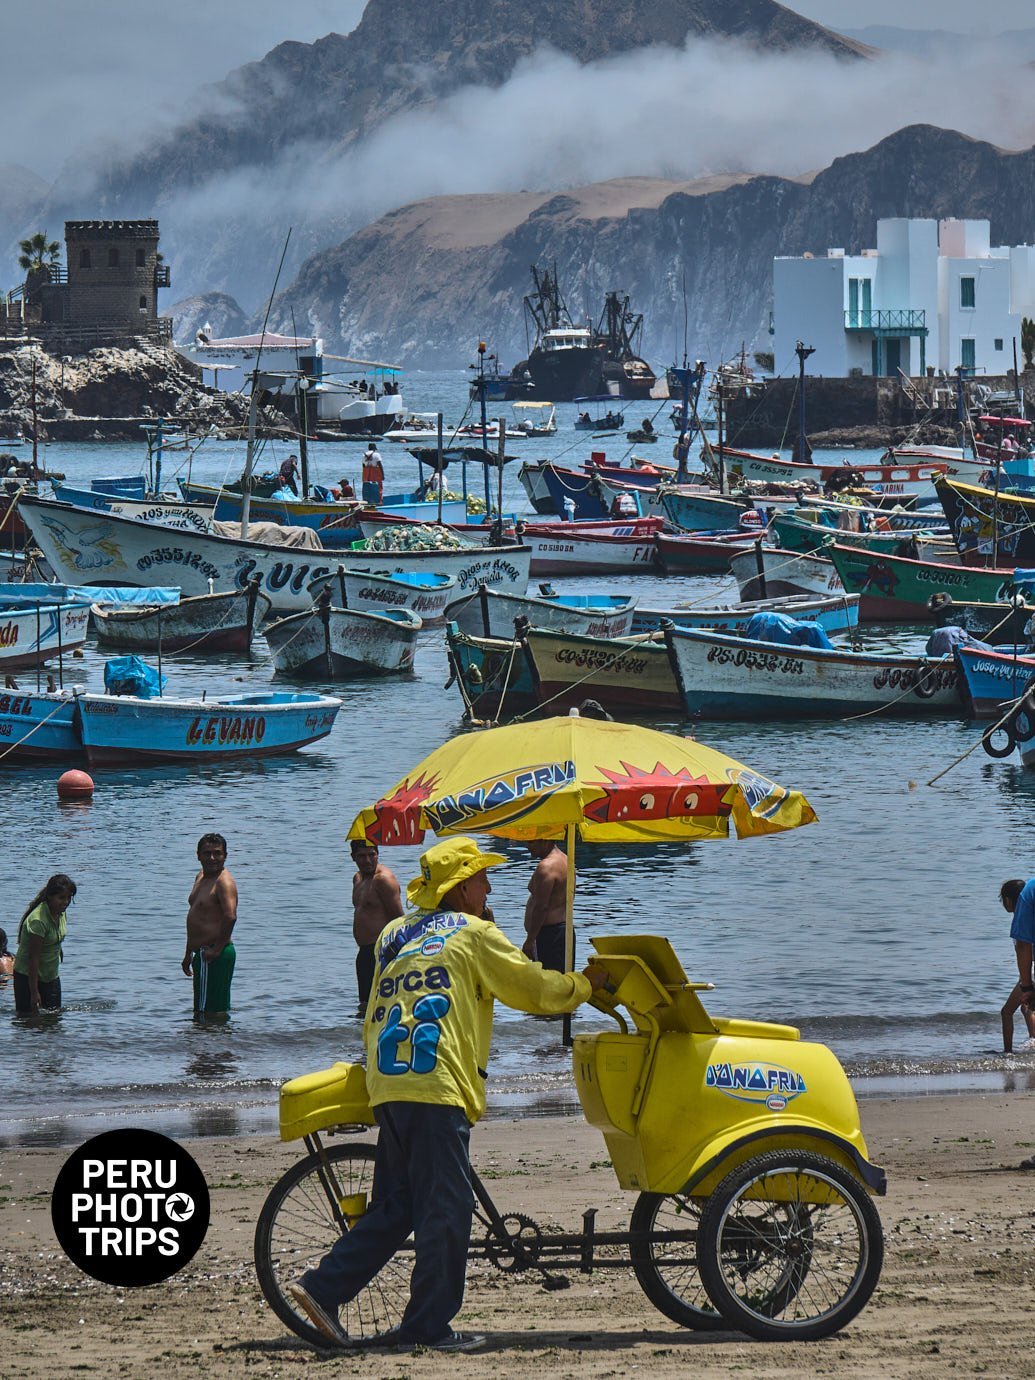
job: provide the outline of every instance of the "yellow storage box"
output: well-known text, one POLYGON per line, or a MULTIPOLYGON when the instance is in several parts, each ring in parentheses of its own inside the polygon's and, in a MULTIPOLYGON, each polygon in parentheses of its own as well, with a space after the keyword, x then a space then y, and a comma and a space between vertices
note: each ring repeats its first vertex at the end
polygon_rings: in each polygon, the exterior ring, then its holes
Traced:
POLYGON ((363 1065, 338 1062, 327 1069, 301 1076, 287 1082, 281 1087, 279 1106, 280 1135, 282 1140, 289 1141, 335 1126, 350 1125, 374 1125, 374 1119, 368 1098, 363 1065))

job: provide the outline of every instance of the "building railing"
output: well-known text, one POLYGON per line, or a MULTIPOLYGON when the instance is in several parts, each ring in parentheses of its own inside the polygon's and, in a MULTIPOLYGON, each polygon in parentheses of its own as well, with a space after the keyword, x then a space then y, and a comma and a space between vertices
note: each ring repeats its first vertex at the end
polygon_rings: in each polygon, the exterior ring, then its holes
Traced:
POLYGON ((155 273, 155 284, 156 288, 169 288, 171 284, 170 265, 162 263, 156 266, 155 273))
POLYGON ((926 312, 922 309, 849 309, 844 312, 845 330, 926 332, 926 312))

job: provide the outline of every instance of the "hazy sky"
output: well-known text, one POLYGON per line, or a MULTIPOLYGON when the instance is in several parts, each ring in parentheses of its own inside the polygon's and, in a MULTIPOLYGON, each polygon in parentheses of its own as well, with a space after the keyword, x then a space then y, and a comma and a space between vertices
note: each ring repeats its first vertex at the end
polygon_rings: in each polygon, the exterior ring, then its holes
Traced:
MULTIPOLYGON (((0 161, 20 162, 46 177, 53 177, 74 147, 102 137, 119 138, 147 121, 165 126, 187 106, 200 85, 216 82, 237 65, 259 58, 282 40, 312 41, 330 31, 349 32, 362 12, 363 0, 294 0, 288 5, 261 0, 134 0, 45 0, 36 6, 5 0, 0 28, 0 53, 4 66, 4 137, 0 161)), ((888 23, 917 27, 975 27, 973 0, 803 0, 793 8, 833 27, 888 23)), ((979 10, 985 32, 1035 25, 1031 0, 986 0, 979 10)))

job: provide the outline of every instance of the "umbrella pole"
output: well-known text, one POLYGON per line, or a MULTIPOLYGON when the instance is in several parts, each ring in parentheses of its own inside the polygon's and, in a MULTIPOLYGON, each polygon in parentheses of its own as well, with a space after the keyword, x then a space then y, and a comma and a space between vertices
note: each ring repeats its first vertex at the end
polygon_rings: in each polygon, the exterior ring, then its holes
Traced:
MULTIPOLYGON (((575 859, 576 825, 572 823, 566 826, 566 850, 568 862, 565 896, 565 970, 569 972, 573 971, 575 962, 574 943, 574 929, 575 859)), ((572 1028, 572 1013, 566 1013, 563 1019, 562 1040, 565 1047, 571 1047, 573 1043, 572 1028)))

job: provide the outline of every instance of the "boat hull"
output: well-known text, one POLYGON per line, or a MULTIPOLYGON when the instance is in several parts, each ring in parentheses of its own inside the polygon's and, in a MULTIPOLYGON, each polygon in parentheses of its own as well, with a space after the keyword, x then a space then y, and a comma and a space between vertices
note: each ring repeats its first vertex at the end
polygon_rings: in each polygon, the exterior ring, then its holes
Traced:
POLYGON ((934 488, 934 480, 946 471, 945 462, 927 462, 876 464, 863 463, 846 466, 824 466, 768 458, 726 448, 724 452, 728 469, 746 479, 769 483, 804 483, 824 485, 832 478, 843 474, 847 468, 859 473, 866 487, 885 498, 912 498, 921 503, 934 503, 938 500, 934 488))
POLYGON ((96 603, 91 610, 98 642, 103 646, 134 651, 175 651, 189 649, 199 652, 230 651, 249 651, 256 623, 260 623, 271 607, 270 600, 255 589, 237 593, 194 596, 169 607, 107 609, 96 603))
POLYGON ((756 539, 755 535, 736 532, 690 533, 679 535, 658 534, 656 541, 659 561, 666 573, 699 574, 725 574, 729 571, 731 558, 746 549, 753 550, 756 539))
POLYGON ((75 698, 71 695, 56 693, 30 693, 2 690, 0 694, 0 756, 5 764, 11 762, 60 760, 82 756, 82 747, 75 721, 75 698))
POLYGON ((315 607, 306 612, 289 616, 267 626, 265 632, 277 674, 319 679, 349 679, 405 673, 412 670, 420 619, 410 614, 400 614, 393 617, 332 607, 324 610, 315 607))
POLYGON ((649 573, 658 562, 654 526, 632 523, 614 525, 610 530, 580 531, 572 524, 558 524, 556 533, 547 531, 546 527, 526 526, 524 536, 531 549, 530 571, 532 575, 593 574, 607 574, 620 571, 626 574, 649 573))
POLYGON ((845 589, 861 595, 860 617, 865 621, 904 621, 925 623, 930 621, 929 602, 933 594, 945 592, 958 603, 1007 601, 1016 592, 1035 591, 1035 582, 1018 581, 1013 570, 996 570, 949 565, 857 550, 848 545, 834 544, 829 549, 831 560, 845 589))
POLYGON ((524 648, 513 640, 479 637, 463 632, 451 622, 447 627, 447 648, 451 671, 460 688, 468 716, 481 720, 497 722, 534 709, 538 703, 535 683, 524 648))
POLYGON ((960 646, 954 651, 961 678, 961 693, 965 707, 973 718, 996 719, 1001 717, 1008 704, 1023 695, 1035 675, 1035 656, 1029 655, 1014 656, 1004 652, 993 652, 968 646, 960 646))
POLYGON ((831 561, 823 558, 790 554, 778 549, 761 545, 757 541, 752 547, 731 557, 729 565, 738 585, 741 599, 747 601, 802 595, 823 598, 840 595, 845 588, 831 561))
POLYGON ((636 607, 631 632, 638 633, 657 631, 665 620, 682 627, 736 634, 743 630, 752 617, 761 612, 782 613, 801 621, 814 623, 828 633, 849 631, 858 625, 860 596, 846 594, 839 597, 817 599, 807 596, 795 596, 713 607, 674 607, 659 609, 636 607))
POLYGON ((272 756, 292 752, 327 735, 332 729, 342 701, 323 696, 249 695, 223 701, 179 701, 79 694, 80 732, 87 761, 91 766, 130 765, 139 762, 191 762, 272 756))
POLYGON ((878 710, 886 714, 911 716, 959 710, 956 667, 949 656, 935 661, 903 656, 884 657, 856 652, 826 651, 675 628, 665 633, 686 714, 718 718, 791 718, 834 717, 878 710))
POLYGON ((84 601, 64 603, 51 602, 4 607, 0 591, 0 673, 36 667, 80 648, 86 643, 91 607, 84 601))
POLYGON ((446 612, 447 620, 454 623, 460 631, 476 637, 494 638, 508 641, 514 637, 515 619, 524 618, 531 627, 605 638, 621 637, 631 632, 634 616, 634 599, 612 599, 614 607, 594 605, 587 595, 585 606, 575 606, 548 599, 526 598, 492 590, 484 586, 477 592, 451 604, 446 612))
POLYGON ((392 610, 405 610, 418 616, 425 625, 443 622, 448 603, 457 597, 456 581, 451 577, 417 574, 391 576, 349 572, 340 567, 329 580, 319 580, 310 584, 309 591, 314 599, 323 587, 330 586, 332 596, 342 608, 377 613, 392 610))
POLYGON ((340 564, 352 572, 394 573, 423 571, 453 576, 461 593, 483 583, 524 593, 528 581, 531 552, 527 546, 476 547, 439 551, 374 552, 357 549, 331 551, 318 547, 287 547, 207 534, 162 532, 142 522, 35 499, 22 501, 23 512, 37 543, 55 566, 58 578, 70 584, 151 585, 157 578, 179 586, 184 597, 211 592, 209 580, 216 591, 244 590, 254 575, 259 575, 261 592, 269 598, 274 612, 298 612, 310 607, 309 584, 333 575, 340 564))
POLYGON ((997 496, 994 490, 947 479, 937 485, 938 494, 964 563, 977 566, 991 565, 996 558, 998 565, 1035 566, 1035 497, 1027 498, 1021 495, 1001 493, 997 496))
POLYGON ((522 640, 528 654, 540 705, 549 702, 551 713, 578 706, 585 698, 595 699, 608 708, 624 709, 633 708, 657 713, 680 712, 681 700, 666 647, 662 641, 601 639, 530 629, 522 640))

